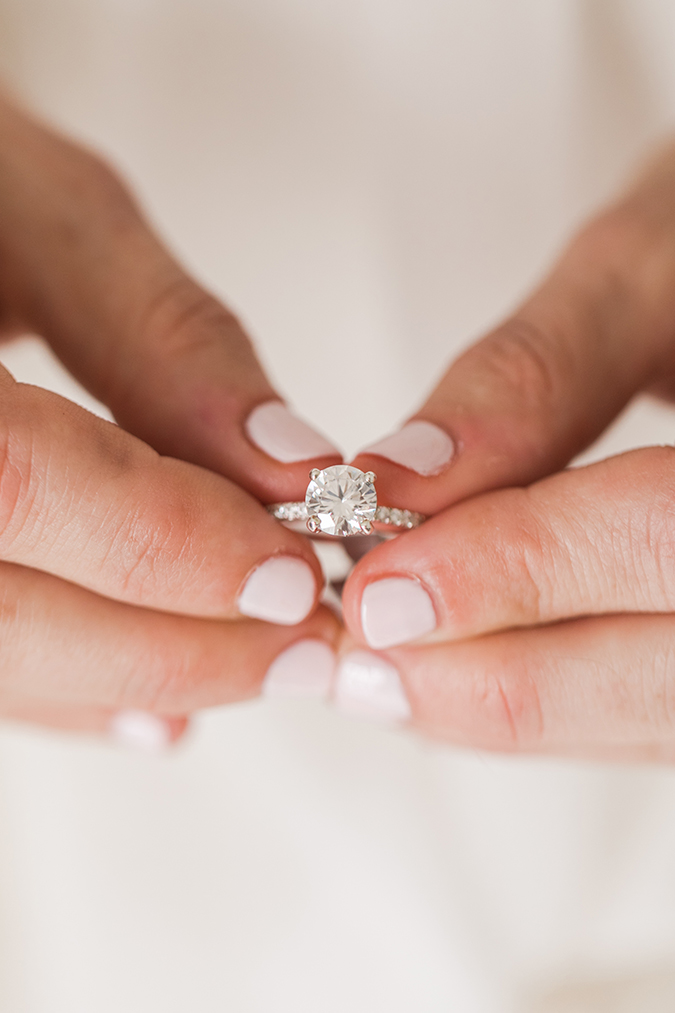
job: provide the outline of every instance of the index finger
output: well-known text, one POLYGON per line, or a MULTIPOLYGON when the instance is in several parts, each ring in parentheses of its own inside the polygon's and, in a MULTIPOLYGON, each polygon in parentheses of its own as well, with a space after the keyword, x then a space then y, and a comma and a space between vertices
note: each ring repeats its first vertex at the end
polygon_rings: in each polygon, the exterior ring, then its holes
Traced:
POLYGON ((120 424, 160 452, 219 471, 265 502, 299 499, 305 493, 309 460, 323 466, 339 462, 341 454, 327 439, 295 415, 283 403, 262 370, 242 325, 233 313, 191 278, 154 234, 120 179, 99 159, 42 126, 0 98, 0 257, 3 263, 0 302, 13 321, 44 336, 73 375, 100 400, 109 406, 120 424))
POLYGON ((257 501, 235 484, 214 473, 174 459, 162 457, 138 439, 50 392, 14 382, 5 371, 0 371, 0 559, 44 570, 112 598, 152 608, 208 617, 233 618, 243 614, 283 624, 298 623, 314 609, 322 584, 321 569, 309 541, 279 525, 257 501))
POLYGON ((505 486, 526 485, 565 466, 578 453, 590 444, 638 391, 654 384, 671 356, 675 298, 675 152, 673 146, 622 201, 597 218, 577 236, 545 282, 506 322, 473 346, 454 363, 421 409, 402 429, 365 449, 356 459, 357 467, 378 473, 378 491, 386 504, 430 514, 474 494, 505 486))

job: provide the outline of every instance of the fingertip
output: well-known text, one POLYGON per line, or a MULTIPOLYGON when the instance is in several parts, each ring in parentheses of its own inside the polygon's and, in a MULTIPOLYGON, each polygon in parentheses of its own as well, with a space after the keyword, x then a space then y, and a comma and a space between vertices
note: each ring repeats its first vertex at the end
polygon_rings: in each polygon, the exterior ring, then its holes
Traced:
POLYGON ((380 723, 397 725, 407 723, 412 718, 412 709, 398 669, 391 661, 373 652, 357 649, 344 654, 338 663, 332 701, 334 706, 345 715, 369 719, 380 723))
POLYGON ((446 549, 447 535, 447 522, 444 517, 431 519, 415 530, 382 542, 357 563, 345 583, 342 598, 344 623, 357 643, 374 650, 386 650, 411 643, 432 641, 457 625, 458 619, 447 599, 442 573, 451 574, 454 587, 456 575, 454 560, 449 561, 446 549))
POLYGON ((185 728, 184 719, 167 719, 141 710, 127 709, 116 712, 109 721, 108 734, 112 742, 125 749, 150 755, 160 755, 168 750, 174 742, 180 738, 185 728))
POLYGON ((270 698, 306 698, 325 701, 330 691, 336 664, 336 656, 333 647, 323 640, 312 638, 307 638, 296 642, 285 649, 274 659, 266 674, 261 687, 261 695, 270 698))
POLYGON ((421 419, 412 419, 396 432, 364 448, 360 454, 380 457, 426 478, 439 476, 451 463, 456 453, 455 440, 443 429, 434 423, 421 419))
POLYGON ((244 423, 244 430, 251 443, 274 460, 284 464, 293 464, 301 462, 309 462, 319 458, 342 459, 342 455, 338 448, 314 428, 291 411, 280 400, 270 400, 256 406, 250 413, 244 423))
POLYGON ((454 471, 459 452, 460 440, 436 423, 422 419, 412 419, 396 432, 362 449, 354 459, 354 466, 364 471, 373 470, 377 475, 378 500, 380 504, 430 514, 448 505, 455 497, 454 471))
POLYGON ((317 601, 318 587, 314 570, 306 560, 296 556, 279 555, 270 557, 255 568, 246 579, 237 601, 239 612, 245 616, 281 625, 296 625, 306 619, 314 609, 317 601))
POLYGON ((276 399, 264 401, 232 398, 223 406, 221 397, 216 393, 211 396, 209 408, 201 411, 197 437, 198 451, 193 444, 187 457, 231 479, 264 503, 304 500, 311 467, 325 467, 343 462, 343 455, 335 445, 276 399))
POLYGON ((419 580, 411 576, 391 576, 371 581, 365 587, 361 596, 360 619, 363 635, 370 648, 384 649, 415 641, 434 631, 437 625, 437 619, 432 597, 419 580))

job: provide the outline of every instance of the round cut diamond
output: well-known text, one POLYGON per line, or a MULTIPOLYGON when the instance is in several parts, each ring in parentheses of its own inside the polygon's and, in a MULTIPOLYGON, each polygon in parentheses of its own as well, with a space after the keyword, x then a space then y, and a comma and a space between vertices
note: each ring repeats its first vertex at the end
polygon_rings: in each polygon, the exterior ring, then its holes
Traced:
POLYGON ((332 535, 348 535, 368 533, 377 509, 377 496, 372 477, 356 468, 344 465, 330 467, 318 472, 312 479, 308 487, 305 500, 308 516, 322 532, 332 535))

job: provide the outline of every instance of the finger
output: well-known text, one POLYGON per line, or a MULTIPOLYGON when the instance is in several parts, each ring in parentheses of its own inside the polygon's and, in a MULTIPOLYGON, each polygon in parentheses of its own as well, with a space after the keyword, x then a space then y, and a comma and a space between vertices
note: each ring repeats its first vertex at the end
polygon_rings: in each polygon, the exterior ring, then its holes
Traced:
POLYGON ((376 471, 381 502, 430 514, 471 495, 498 487, 524 485, 561 468, 599 435, 636 392, 655 383, 672 357, 672 324, 675 308, 675 147, 671 148, 624 199, 589 225, 572 243, 543 285, 503 324, 457 359, 420 411, 399 432, 367 448, 355 460, 359 469, 376 471))
POLYGON ((215 474, 180 461, 161 457, 136 438, 49 392, 16 383, 3 371, 0 382, 0 558, 42 569, 109 596, 149 607, 198 615, 231 618, 244 614, 291 625, 305 618, 314 607, 322 585, 321 568, 309 542, 278 524, 259 503, 237 486, 215 474))
POLYGON ((106 708, 86 707, 66 707, 37 703, 20 698, 16 699, 9 698, 0 701, 0 721, 25 724, 47 730, 71 734, 94 736, 107 740, 112 744, 148 754, 160 754, 183 739, 188 729, 188 719, 183 717, 162 717, 142 711, 114 711, 106 708))
POLYGON ((101 708, 107 711, 144 711, 164 718, 181 717, 202 708, 236 702, 257 696, 267 673, 297 674, 298 680, 326 688, 331 678, 338 621, 323 607, 302 625, 292 628, 246 620, 234 624, 167 614, 113 601, 44 573, 5 563, 0 564, 1 606, 0 610, 0 700, 21 699, 23 704, 65 708, 101 708))
POLYGON ((0 297, 8 327, 16 330, 17 320, 46 337, 67 367, 93 394, 110 407, 120 424, 162 452, 221 472, 267 502, 298 498, 307 486, 308 459, 324 465, 337 462, 341 455, 327 440, 287 410, 264 375, 239 320, 186 274, 155 236, 121 182, 100 160, 52 133, 0 99, 0 262, 3 268, 0 297))
POLYGON ((448 509, 407 535, 382 545, 362 559, 347 582, 343 598, 345 619, 353 634, 375 648, 384 648, 426 636, 435 639, 457 639, 516 626, 531 626, 583 615, 628 612, 665 612, 675 610, 675 561, 672 550, 675 539, 675 449, 663 447, 636 451, 545 479, 527 489, 500 490, 448 509))
POLYGON ((671 761, 675 755, 675 617, 659 615, 590 618, 537 629, 507 632, 460 643, 401 647, 382 656, 356 651, 356 659, 339 665, 335 699, 342 708, 368 710, 374 715, 403 717, 426 734, 461 745, 510 752, 541 752, 614 759, 634 755, 671 761), (400 695, 399 708, 395 714, 390 703, 396 686, 400 695), (370 675, 359 681, 359 670, 370 675))

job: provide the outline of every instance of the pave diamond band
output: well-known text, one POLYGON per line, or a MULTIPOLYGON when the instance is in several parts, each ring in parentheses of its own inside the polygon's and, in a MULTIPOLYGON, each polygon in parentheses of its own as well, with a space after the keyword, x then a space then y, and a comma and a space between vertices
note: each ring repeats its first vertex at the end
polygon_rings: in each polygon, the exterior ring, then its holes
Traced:
POLYGON ((407 530, 417 527, 426 519, 424 515, 408 510, 378 505, 375 485, 376 475, 372 472, 364 472, 346 465, 338 465, 323 470, 313 469, 310 473, 310 481, 304 501, 271 504, 267 509, 278 520, 288 523, 303 522, 311 533, 341 536, 371 534, 375 525, 381 525, 383 529, 390 528, 407 530))
MULTIPOLYGON (((374 522, 397 528, 409 529, 416 528, 426 519, 425 515, 403 509, 378 506, 374 517, 374 522)), ((309 518, 305 502, 288 502, 269 505, 267 509, 276 519, 289 522, 302 521, 306 522, 309 518)))

